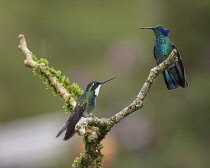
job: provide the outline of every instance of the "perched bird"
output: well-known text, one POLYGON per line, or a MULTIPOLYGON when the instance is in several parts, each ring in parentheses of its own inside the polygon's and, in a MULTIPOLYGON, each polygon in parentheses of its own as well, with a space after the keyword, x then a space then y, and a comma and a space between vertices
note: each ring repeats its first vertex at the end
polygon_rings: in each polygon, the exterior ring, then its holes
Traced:
POLYGON ((144 27, 140 29, 152 29, 154 32, 156 36, 156 41, 154 47, 154 56, 156 60, 157 64, 159 64, 161 63, 169 56, 173 49, 176 49, 178 53, 177 52, 178 61, 169 67, 164 71, 161 73, 163 73, 165 82, 168 89, 171 90, 175 89, 180 86, 184 88, 188 86, 188 84, 186 80, 185 70, 183 65, 181 56, 179 52, 173 42, 170 41, 168 37, 168 32, 169 34, 170 30, 167 30, 164 26, 160 25, 156 25, 158 26, 150 27, 144 27))
POLYGON ((87 117, 91 116, 89 114, 94 108, 96 104, 96 96, 98 96, 101 85, 107 82, 116 78, 115 76, 114 78, 112 78, 103 82, 99 82, 93 81, 88 84, 84 93, 80 98, 77 103, 71 115, 63 127, 58 133, 56 137, 56 138, 59 137, 66 129, 65 137, 64 135, 64 140, 67 140, 71 138, 75 133, 75 127, 81 117, 87 117))

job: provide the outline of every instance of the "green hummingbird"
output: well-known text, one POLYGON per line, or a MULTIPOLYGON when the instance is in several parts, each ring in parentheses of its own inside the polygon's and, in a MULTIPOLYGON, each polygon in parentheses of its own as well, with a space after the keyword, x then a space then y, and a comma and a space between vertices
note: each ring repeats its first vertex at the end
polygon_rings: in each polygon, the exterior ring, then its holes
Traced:
POLYGON ((157 65, 163 62, 169 56, 173 49, 176 49, 178 53, 177 52, 178 61, 169 67, 164 71, 161 73, 163 73, 165 82, 168 89, 171 90, 175 89, 180 86, 184 88, 188 86, 186 79, 185 71, 181 56, 179 52, 173 42, 170 41, 168 37, 168 32, 169 34, 170 30, 167 30, 164 26, 160 25, 156 25, 158 26, 150 27, 144 27, 140 29, 152 29, 154 32, 156 36, 156 41, 154 47, 154 56, 156 60, 157 64, 157 65))
POLYGON ((89 117, 90 112, 95 108, 96 104, 96 96, 98 96, 101 85, 107 82, 116 78, 117 77, 114 77, 103 82, 99 82, 93 81, 88 84, 84 93, 79 99, 71 115, 63 127, 58 133, 56 137, 56 138, 59 137, 66 129, 65 137, 64 135, 64 140, 67 140, 71 138, 75 133, 76 132, 75 129, 76 124, 77 124, 81 117, 89 117))

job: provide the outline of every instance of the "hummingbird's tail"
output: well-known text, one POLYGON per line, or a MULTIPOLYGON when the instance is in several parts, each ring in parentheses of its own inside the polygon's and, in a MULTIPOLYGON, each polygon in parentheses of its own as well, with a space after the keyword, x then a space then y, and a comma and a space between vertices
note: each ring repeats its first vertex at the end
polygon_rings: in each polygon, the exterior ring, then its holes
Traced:
POLYGON ((58 133, 56 136, 57 139, 66 129, 69 123, 69 120, 68 120, 63 127, 58 133))
POLYGON ((182 60, 178 60, 180 61, 173 67, 166 69, 163 73, 166 85, 169 90, 173 90, 180 86, 184 88, 188 86, 188 84, 186 80, 185 75, 184 68, 182 62, 179 62, 182 60))
POLYGON ((81 114, 76 112, 75 112, 73 116, 70 118, 69 117, 69 121, 66 128, 66 132, 64 138, 65 141, 69 139, 76 133, 75 128, 76 124, 77 124, 81 117, 81 114))
POLYGON ((66 129, 66 132, 64 138, 65 141, 69 139, 76 133, 75 128, 76 124, 77 124, 81 117, 81 114, 79 113, 74 113, 74 115, 69 118, 63 127, 58 133, 56 137, 56 138, 59 137, 66 129))

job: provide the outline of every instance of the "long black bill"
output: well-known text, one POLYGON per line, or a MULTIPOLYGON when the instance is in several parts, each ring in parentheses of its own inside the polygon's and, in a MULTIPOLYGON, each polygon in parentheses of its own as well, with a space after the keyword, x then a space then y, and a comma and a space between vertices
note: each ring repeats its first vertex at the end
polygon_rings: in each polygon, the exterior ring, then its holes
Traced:
POLYGON ((113 78, 107 80, 103 82, 100 82, 100 84, 103 84, 107 82, 116 78, 117 77, 113 77, 113 78))
POLYGON ((142 29, 153 29, 153 27, 141 27, 143 28, 139 28, 142 29))

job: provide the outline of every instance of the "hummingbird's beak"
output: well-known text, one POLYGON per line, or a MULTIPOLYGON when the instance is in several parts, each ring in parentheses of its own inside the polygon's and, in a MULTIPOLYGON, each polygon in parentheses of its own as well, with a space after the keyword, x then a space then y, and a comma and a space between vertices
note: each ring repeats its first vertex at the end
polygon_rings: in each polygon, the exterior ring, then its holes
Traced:
POLYGON ((141 27, 143 28, 139 28, 142 29, 153 29, 153 27, 141 27))
POLYGON ((117 77, 113 77, 113 78, 107 80, 103 82, 100 82, 100 84, 103 84, 107 82, 116 78, 117 77))

